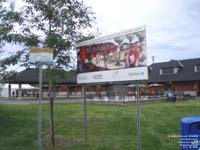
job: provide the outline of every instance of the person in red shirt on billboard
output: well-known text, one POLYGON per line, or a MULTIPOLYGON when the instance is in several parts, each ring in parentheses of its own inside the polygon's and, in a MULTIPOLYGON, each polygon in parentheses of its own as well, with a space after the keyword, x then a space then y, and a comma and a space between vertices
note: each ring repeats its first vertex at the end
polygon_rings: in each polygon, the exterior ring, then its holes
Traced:
POLYGON ((80 53, 81 63, 83 63, 84 64, 86 60, 86 48, 85 47, 81 47, 80 49, 80 53))
POLYGON ((139 51, 138 42, 134 43, 131 47, 131 48, 129 52, 129 61, 130 67, 133 67, 138 66, 138 59, 139 51))

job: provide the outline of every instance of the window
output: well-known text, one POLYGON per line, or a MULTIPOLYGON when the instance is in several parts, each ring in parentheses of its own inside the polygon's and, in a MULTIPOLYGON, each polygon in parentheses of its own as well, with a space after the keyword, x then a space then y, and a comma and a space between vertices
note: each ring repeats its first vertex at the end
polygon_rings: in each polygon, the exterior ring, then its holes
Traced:
POLYGON ((200 65, 197 65, 197 72, 200 72, 200 65))
POLYGON ((178 74, 181 68, 179 67, 170 67, 166 68, 161 68, 160 71, 160 75, 167 75, 178 74))
POLYGON ((164 76, 165 75, 170 74, 174 74, 174 68, 164 68, 163 71, 164 76))
POLYGON ((160 75, 168 75, 176 73, 174 72, 174 68, 172 67, 168 68, 164 68, 160 69, 160 75))
POLYGON ((195 66, 194 69, 195 72, 200 72, 200 64, 199 64, 195 66))

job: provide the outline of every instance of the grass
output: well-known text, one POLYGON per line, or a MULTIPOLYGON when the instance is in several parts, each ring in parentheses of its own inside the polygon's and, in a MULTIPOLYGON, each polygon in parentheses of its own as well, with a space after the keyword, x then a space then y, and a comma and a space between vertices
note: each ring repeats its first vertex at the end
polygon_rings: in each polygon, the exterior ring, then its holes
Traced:
MULTIPOLYGON (((55 132, 56 136, 67 139, 79 141, 79 143, 68 147, 55 147, 54 150, 131 150, 136 149, 137 138, 136 123, 136 109, 135 105, 122 106, 116 105, 87 104, 88 142, 85 146, 83 143, 83 108, 81 103, 66 103, 64 104, 55 104, 55 132)), ((179 150, 179 138, 170 138, 169 135, 180 135, 180 119, 186 116, 199 115, 200 111, 199 109, 200 101, 196 100, 197 101, 189 101, 170 103, 163 102, 147 104, 143 104, 141 107, 141 140, 142 150, 179 150)), ((31 105, 0 105, 0 150, 37 150, 37 105, 31 105)), ((48 104, 42 106, 43 112, 43 127, 42 129, 43 139, 46 139, 49 135, 49 113, 48 104)), ((43 149, 48 150, 53 148, 43 146, 43 149)))

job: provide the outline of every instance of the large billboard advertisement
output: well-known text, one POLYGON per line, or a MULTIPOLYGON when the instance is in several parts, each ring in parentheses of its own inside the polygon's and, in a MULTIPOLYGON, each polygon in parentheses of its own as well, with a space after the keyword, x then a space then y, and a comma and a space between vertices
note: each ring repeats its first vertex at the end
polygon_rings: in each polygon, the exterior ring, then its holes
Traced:
POLYGON ((142 80, 146 80, 148 79, 146 47, 146 33, 145 26, 119 33, 111 35, 92 40, 79 43, 79 49, 77 55, 78 60, 77 65, 78 72, 77 81, 79 83, 84 83, 107 82, 121 81, 142 80))

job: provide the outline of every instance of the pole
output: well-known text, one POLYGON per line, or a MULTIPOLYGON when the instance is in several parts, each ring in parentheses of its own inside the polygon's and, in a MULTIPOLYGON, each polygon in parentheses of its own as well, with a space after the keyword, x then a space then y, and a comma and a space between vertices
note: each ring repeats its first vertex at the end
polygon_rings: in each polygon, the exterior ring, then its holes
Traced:
POLYGON ((136 89, 137 93, 136 98, 137 96, 137 150, 141 150, 141 139, 140 124, 140 107, 139 92, 139 85, 137 81, 136 85, 136 89))
POLYGON ((49 98, 50 102, 49 106, 50 114, 50 132, 51 140, 51 144, 54 148, 55 144, 54 133, 54 111, 53 113, 54 109, 54 105, 53 107, 54 103, 54 94, 52 92, 53 87, 52 89, 53 85, 52 87, 51 74, 51 70, 50 66, 48 70, 49 72, 49 96, 50 100, 49 98))
MULTIPOLYGON (((9 82, 8 89, 9 100, 11 100, 11 84, 9 82)), ((13 98, 14 98, 14 97, 13 96, 13 98)))
MULTIPOLYGON (((54 111, 53 104, 54 106, 53 102, 54 104, 53 100, 54 102, 53 98, 54 99, 51 95, 50 100, 50 129, 51 139, 51 143, 53 147, 55 146, 54 131, 54 111)), ((52 91, 51 94, 52 96, 52 91)))
POLYGON ((42 107, 41 103, 42 99, 42 65, 39 65, 39 93, 38 108, 38 150, 42 150, 42 132, 41 134, 42 130, 42 107))
MULTIPOLYGON (((53 107, 54 103, 53 101, 54 99, 52 95, 52 87, 51 76, 50 69, 51 69, 49 66, 49 90, 50 106, 50 129, 51 143, 53 147, 55 146, 54 133, 54 120, 53 107)), ((49 27, 48 31, 50 35, 51 32, 51 21, 52 19, 49 14, 48 20, 49 27)), ((52 11, 51 8, 53 0, 49 0, 48 3, 49 10, 52 11)))
POLYGON ((87 144, 87 112, 86 111, 87 109, 86 104, 87 106, 86 101, 85 87, 85 85, 82 85, 83 100, 84 110, 84 144, 87 144))

